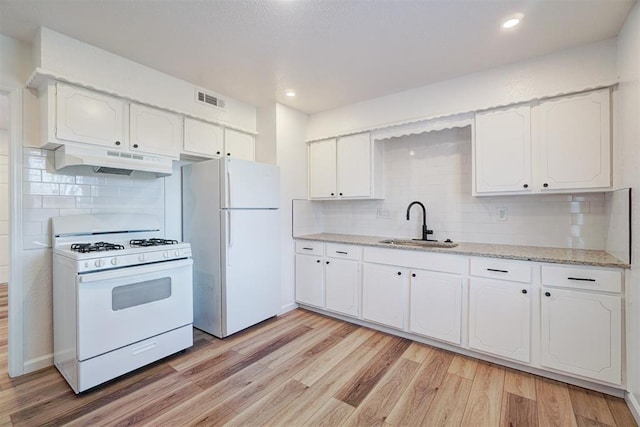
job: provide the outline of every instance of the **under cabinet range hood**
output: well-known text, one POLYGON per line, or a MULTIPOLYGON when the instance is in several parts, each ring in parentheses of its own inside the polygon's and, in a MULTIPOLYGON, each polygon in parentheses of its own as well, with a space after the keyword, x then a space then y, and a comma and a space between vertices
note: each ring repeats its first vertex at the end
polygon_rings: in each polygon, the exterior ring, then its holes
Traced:
POLYGON ((159 177, 172 175, 172 160, 167 158, 144 154, 118 151, 104 147, 86 146, 68 144, 62 146, 55 150, 55 169, 61 171, 72 167, 74 171, 126 175, 130 175, 136 171, 152 173, 159 177))

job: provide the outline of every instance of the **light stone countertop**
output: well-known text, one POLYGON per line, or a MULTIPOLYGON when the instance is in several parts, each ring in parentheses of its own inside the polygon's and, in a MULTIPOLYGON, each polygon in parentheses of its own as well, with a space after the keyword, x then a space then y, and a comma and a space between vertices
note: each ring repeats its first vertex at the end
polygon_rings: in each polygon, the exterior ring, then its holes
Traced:
MULTIPOLYGON (((474 256, 541 262, 603 267, 630 268, 630 265, 602 250, 590 250, 528 246, 456 242, 458 246, 451 248, 427 247, 420 247, 397 244, 388 244, 380 243, 381 240, 390 239, 390 237, 321 233, 294 237, 294 239, 326 242, 395 249, 474 256)), ((401 238, 405 240, 411 239, 401 238)))

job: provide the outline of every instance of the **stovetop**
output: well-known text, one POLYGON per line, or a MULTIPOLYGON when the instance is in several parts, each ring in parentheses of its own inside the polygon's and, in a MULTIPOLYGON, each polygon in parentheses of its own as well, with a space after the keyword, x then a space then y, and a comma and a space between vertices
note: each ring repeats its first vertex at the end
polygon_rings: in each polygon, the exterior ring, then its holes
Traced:
POLYGON ((180 242, 176 240, 157 238, 152 238, 148 239, 133 239, 128 242, 128 244, 124 243, 114 243, 101 241, 92 243, 72 243, 69 249, 73 252, 83 253, 102 252, 118 250, 123 250, 127 248, 152 247, 171 245, 176 245, 180 242))

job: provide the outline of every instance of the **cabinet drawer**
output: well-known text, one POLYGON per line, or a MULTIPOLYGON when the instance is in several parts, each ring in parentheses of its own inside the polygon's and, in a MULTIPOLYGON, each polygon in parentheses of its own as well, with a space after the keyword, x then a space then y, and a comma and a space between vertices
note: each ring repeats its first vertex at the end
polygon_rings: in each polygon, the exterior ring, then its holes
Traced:
POLYGON ((296 253, 304 254, 308 254, 322 256, 324 255, 324 242, 308 241, 296 241, 295 245, 296 253))
POLYGON ((572 266, 542 266, 542 283, 544 286, 594 290, 598 291, 618 293, 622 291, 622 272, 618 270, 576 267, 572 266))
POLYGON ((339 244, 327 243, 326 246, 326 257, 349 259, 354 260, 359 260, 361 257, 362 248, 357 246, 339 244))
POLYGON ((525 263, 511 262, 495 259, 485 258, 487 259, 478 259, 472 258, 470 265, 470 274, 473 276, 529 283, 531 282, 531 266, 525 263))

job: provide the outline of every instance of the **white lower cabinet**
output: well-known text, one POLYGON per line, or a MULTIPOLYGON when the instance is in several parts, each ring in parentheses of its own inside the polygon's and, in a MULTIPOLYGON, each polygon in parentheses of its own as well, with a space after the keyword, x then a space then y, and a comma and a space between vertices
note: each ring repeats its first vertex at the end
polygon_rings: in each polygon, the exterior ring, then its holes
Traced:
POLYGON ((366 263, 363 266, 363 292, 362 315, 363 319, 368 320, 398 329, 404 329, 406 316, 408 279, 409 274, 407 269, 391 266, 366 263))
POLYGON ((469 348, 527 363, 530 361, 531 300, 530 285, 521 283, 479 278, 471 278, 469 286, 469 348))
POLYGON ((621 384, 622 316, 622 301, 621 296, 543 287, 541 299, 541 362, 542 366, 615 384, 621 384))
POLYGON ((325 302, 322 256, 295 254, 295 297, 297 302, 317 307, 324 308, 325 302))
POLYGON ((352 316, 359 316, 359 309, 360 277, 359 263, 357 261, 338 259, 325 259, 325 279, 326 309, 352 316))
POLYGON ((412 270, 410 280, 410 304, 409 331, 415 333, 455 344, 461 344, 462 291, 463 279, 459 275, 440 273, 422 270, 412 270))

